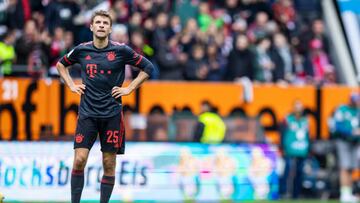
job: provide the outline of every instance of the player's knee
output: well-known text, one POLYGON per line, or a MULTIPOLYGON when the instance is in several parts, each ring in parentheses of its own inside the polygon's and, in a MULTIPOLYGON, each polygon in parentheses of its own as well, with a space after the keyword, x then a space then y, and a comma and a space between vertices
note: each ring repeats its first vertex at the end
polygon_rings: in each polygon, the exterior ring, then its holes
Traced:
POLYGON ((106 174, 113 174, 115 170, 115 162, 111 161, 104 161, 103 165, 104 171, 106 174))
POLYGON ((74 166, 77 168, 81 169, 85 167, 86 161, 86 157, 79 156, 75 158, 74 162, 74 166))

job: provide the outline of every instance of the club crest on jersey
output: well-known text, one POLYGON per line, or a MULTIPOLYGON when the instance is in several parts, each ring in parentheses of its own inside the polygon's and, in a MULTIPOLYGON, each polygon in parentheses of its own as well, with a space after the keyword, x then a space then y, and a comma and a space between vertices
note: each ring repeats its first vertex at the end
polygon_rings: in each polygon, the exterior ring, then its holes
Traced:
POLYGON ((87 55, 85 58, 85 60, 91 60, 92 59, 90 55, 87 55))
POLYGON ((111 51, 113 52, 109 52, 108 51, 107 56, 108 61, 112 61, 115 60, 116 56, 115 52, 111 51))
POLYGON ((75 139, 76 143, 80 143, 83 142, 84 136, 80 133, 79 133, 75 135, 75 139))

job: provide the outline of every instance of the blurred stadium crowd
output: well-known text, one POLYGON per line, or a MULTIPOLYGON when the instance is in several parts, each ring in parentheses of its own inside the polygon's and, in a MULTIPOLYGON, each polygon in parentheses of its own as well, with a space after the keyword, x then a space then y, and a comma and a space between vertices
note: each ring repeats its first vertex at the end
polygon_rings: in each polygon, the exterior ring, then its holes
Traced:
MULTIPOLYGON (((152 75, 152 79, 166 80, 235 81, 244 78, 263 83, 321 84, 336 83, 335 70, 329 57, 329 43, 325 31, 320 2, 316 0, 229 0, 221 1, 211 0, 207 1, 195 0, 112 0, 105 1, 95 0, 31 0, 27 1, 15 0, 0 1, 0 32, 1 36, 0 49, 1 72, 3 76, 57 77, 55 65, 59 58, 79 43, 92 40, 91 32, 88 28, 92 11, 100 9, 110 10, 114 18, 112 40, 129 44, 133 49, 149 58, 157 66, 157 71, 152 75)), ((128 68, 128 79, 132 78, 137 72, 128 68)), ((74 68, 73 75, 80 77, 79 71, 74 68)))

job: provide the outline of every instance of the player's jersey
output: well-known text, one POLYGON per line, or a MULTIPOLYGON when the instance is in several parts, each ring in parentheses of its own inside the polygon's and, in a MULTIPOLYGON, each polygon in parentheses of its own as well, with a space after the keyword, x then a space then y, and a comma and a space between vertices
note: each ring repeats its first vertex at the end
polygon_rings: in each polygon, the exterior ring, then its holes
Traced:
POLYGON ((117 101, 111 94, 113 86, 122 86, 125 76, 125 65, 128 64, 139 68, 150 75, 154 67, 146 58, 138 54, 126 45, 111 41, 109 41, 108 46, 102 49, 97 49, 93 44, 93 42, 89 42, 81 44, 76 47, 61 59, 60 62, 66 67, 78 62, 81 66, 81 72, 82 82, 86 85, 86 89, 83 96, 82 94, 79 110, 79 114, 85 116, 101 118, 111 117, 121 112, 121 98, 117 101))

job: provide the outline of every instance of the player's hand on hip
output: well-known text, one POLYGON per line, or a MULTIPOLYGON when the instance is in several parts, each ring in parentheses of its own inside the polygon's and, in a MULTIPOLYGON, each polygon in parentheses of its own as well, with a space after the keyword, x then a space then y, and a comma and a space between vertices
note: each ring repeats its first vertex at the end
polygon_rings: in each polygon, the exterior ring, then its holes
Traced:
POLYGON ((129 88, 125 87, 118 87, 116 86, 112 88, 112 96, 117 99, 121 97, 121 96, 125 96, 130 94, 133 91, 129 88))
POLYGON ((71 91, 80 95, 84 94, 84 93, 86 86, 83 84, 79 84, 81 85, 75 85, 71 87, 70 86, 71 91))

